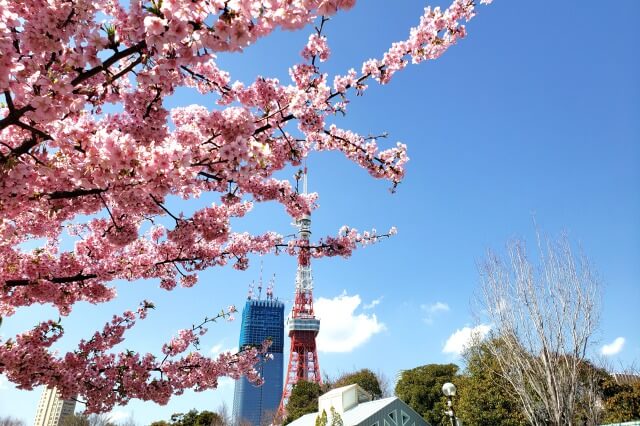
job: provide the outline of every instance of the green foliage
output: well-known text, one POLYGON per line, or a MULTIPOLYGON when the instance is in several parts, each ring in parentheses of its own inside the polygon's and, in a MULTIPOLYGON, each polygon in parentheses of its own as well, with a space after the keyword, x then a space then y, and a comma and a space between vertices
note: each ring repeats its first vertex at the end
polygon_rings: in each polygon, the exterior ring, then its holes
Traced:
POLYGON ((362 369, 355 372, 342 375, 341 377, 336 380, 332 387, 336 388, 353 384, 357 384, 373 396, 374 400, 382 396, 382 392, 379 378, 370 369, 362 369))
POLYGON ((343 426, 343 421, 340 414, 333 408, 335 407, 331 407, 330 412, 331 410, 331 426, 343 426))
MULTIPOLYGON (((444 382, 453 382, 458 389, 453 401, 456 416, 466 426, 523 426, 529 424, 521 402, 508 381, 501 376, 499 363, 490 348, 500 345, 500 340, 486 340, 469 349, 465 354, 466 368, 462 374, 457 375, 458 367, 454 364, 429 364, 403 372, 396 386, 395 394, 410 406, 432 425, 449 426, 451 421, 444 414, 447 409, 446 400, 441 389, 444 382)), ((582 361, 579 365, 576 395, 577 400, 571 424, 580 425, 593 425, 625 422, 640 419, 640 381, 619 384, 605 369, 599 368, 587 361, 582 361)), ((340 386, 337 381, 335 387, 340 386)))
POLYGON ((60 424, 62 426, 116 426, 110 419, 109 415, 105 414, 93 414, 89 415, 83 414, 75 414, 62 417, 60 424))
POLYGON ((607 397, 605 389, 608 382, 615 383, 615 381, 605 369, 597 367, 587 360, 583 360, 578 367, 578 384, 576 392, 576 407, 574 413, 573 424, 582 425, 597 425, 603 423, 603 419, 606 413, 604 402, 607 397))
POLYGON ((321 414, 317 417, 315 422, 315 426, 326 426, 328 421, 327 416, 326 410, 323 410, 321 414))
POLYGON ((83 415, 77 414, 69 415, 63 417, 60 422, 61 426, 89 426, 89 421, 87 417, 83 415))
POLYGON ((468 350, 465 355, 467 366, 464 374, 456 379, 458 390, 454 402, 457 417, 461 419, 465 426, 517 426, 526 425, 527 421, 524 415, 519 401, 510 388, 510 384, 503 379, 498 373, 500 369, 496 358, 490 352, 486 342, 468 350))
POLYGON ((402 372, 401 377, 396 386, 395 393, 398 397, 410 406, 418 413, 429 423, 433 425, 441 425, 446 426, 448 421, 444 414, 446 407, 446 399, 442 393, 442 385, 447 382, 455 382, 456 374, 459 368, 456 364, 429 364, 402 372))
POLYGON ((220 425, 224 424, 224 421, 220 415, 216 413, 207 410, 200 412, 194 409, 193 409, 186 413, 174 413, 170 418, 170 422, 160 421, 153 422, 150 426, 205 426, 220 425))
POLYGON ((604 404, 605 410, 603 423, 614 423, 631 421, 640 419, 640 382, 636 381, 632 384, 618 384, 613 377, 609 377, 602 385, 604 397, 604 404))
MULTIPOLYGON (((511 426, 520 426, 528 423, 520 401, 516 396, 511 385, 499 374, 500 368, 498 361, 491 352, 490 347, 502 344, 498 339, 486 341, 468 350, 465 355, 467 367, 463 375, 457 377, 458 390, 455 402, 456 413, 466 426, 496 426, 500 425, 511 426)), ((615 380, 605 369, 596 367, 590 361, 582 361, 579 365, 575 409, 573 413, 573 424, 584 425, 615 423, 640 419, 640 381, 633 384, 618 384, 615 380)))
POLYGON ((308 413, 315 413, 318 409, 318 398, 322 392, 320 387, 317 383, 305 381, 300 381, 294 385, 287 406, 286 405, 287 416, 284 422, 285 425, 308 413))

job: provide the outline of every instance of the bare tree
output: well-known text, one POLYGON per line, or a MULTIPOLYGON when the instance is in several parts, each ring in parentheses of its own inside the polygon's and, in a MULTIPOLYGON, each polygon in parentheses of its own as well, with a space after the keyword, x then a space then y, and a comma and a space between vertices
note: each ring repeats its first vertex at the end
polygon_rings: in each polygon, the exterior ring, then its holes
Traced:
POLYGON ((380 398, 385 398, 393 396, 393 384, 389 378, 382 370, 379 370, 375 373, 378 379, 382 393, 380 398))
POLYGON ((25 421, 17 418, 11 417, 0 417, 0 426, 24 426, 26 425, 25 421))
POLYGON ((95 414, 87 415, 80 413, 66 416, 62 418, 61 425, 64 426, 114 426, 114 424, 111 420, 109 414, 95 414))
POLYGON ((260 424, 260 426, 269 426, 277 423, 275 421, 277 414, 277 410, 265 410, 262 414, 260 424))
POLYGON ((89 426, 89 421, 85 415, 79 414, 73 414, 71 415, 64 416, 61 420, 60 424, 63 426, 89 426))
POLYGON ((221 423, 218 425, 213 425, 216 426, 230 426, 232 423, 232 417, 227 404, 224 400, 221 404, 216 411, 219 417, 219 420, 217 420, 221 423))
POLYGON ((125 419, 117 423, 118 426, 137 426, 137 423, 134 418, 132 414, 125 419))
MULTIPOLYGON (((598 322, 600 294, 600 285, 586 258, 581 255, 576 259, 566 235, 555 241, 538 236, 538 265, 529 260, 524 241, 516 240, 507 245, 508 257, 503 259, 491 252, 481 267, 481 305, 492 325, 491 340, 498 343, 489 346, 497 360, 501 374, 520 400, 527 418, 532 425, 570 426, 576 424, 575 416, 579 407, 597 411, 596 387, 584 373, 584 365, 598 322)), ((597 415, 588 424, 597 424, 597 415)))
POLYGON ((88 416, 89 424, 89 426, 114 426, 114 423, 111 418, 109 414, 92 414, 88 416))

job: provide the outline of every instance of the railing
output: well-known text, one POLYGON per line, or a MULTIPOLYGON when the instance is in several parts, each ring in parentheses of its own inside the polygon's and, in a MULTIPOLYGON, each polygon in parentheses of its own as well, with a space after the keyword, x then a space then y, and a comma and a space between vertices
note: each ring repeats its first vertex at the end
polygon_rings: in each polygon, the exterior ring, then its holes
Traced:
POLYGON ((288 321, 288 326, 289 330, 314 331, 319 331, 320 325, 320 320, 313 318, 304 319, 300 318, 290 318, 288 321))

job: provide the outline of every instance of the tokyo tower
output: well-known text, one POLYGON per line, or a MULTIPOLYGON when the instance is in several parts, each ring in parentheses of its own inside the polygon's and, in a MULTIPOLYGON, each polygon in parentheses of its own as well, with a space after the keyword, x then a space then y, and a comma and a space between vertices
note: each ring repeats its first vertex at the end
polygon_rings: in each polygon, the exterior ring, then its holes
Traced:
MULTIPOLYGON (((321 377, 316 348, 316 337, 319 331, 320 320, 315 317, 313 306, 313 283, 310 262, 309 243, 311 232, 311 218, 306 215, 296 222, 299 232, 302 247, 298 259, 295 289, 295 297, 291 314, 287 321, 288 329, 288 334, 290 338, 290 350, 288 366, 282 396, 279 407, 277 418, 283 419, 286 413, 286 405, 290 397, 292 388, 298 381, 303 380, 321 384, 321 377)), ((307 191, 307 178, 305 169, 303 185, 305 194, 307 191)))

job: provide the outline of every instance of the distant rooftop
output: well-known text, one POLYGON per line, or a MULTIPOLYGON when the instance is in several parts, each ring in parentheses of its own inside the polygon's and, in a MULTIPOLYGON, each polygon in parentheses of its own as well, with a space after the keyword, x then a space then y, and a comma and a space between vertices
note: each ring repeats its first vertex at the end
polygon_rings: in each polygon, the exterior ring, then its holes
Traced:
POLYGON ((622 373, 613 373, 612 376, 618 384, 629 384, 629 385, 640 382, 640 375, 636 374, 622 373))
POLYGON ((362 403, 372 401, 372 396, 357 384, 353 384, 334 389, 320 396, 318 401, 319 411, 325 410, 329 412, 331 407, 341 414, 362 403))
POLYGON ((328 420, 327 424, 331 424, 331 407, 341 418, 344 426, 430 426, 425 420, 405 403, 397 397, 392 397, 375 400, 371 400, 371 395, 364 391, 359 385, 355 384, 331 390, 320 397, 318 403, 319 408, 318 412, 305 415, 292 422, 288 426, 315 426, 316 420, 324 410, 327 414, 328 420))
MULTIPOLYGON (((351 426, 359 424, 392 403, 398 399, 396 396, 372 401, 359 404, 353 408, 341 413, 340 413, 344 426, 351 426)), ((319 413, 311 413, 303 416, 289 424, 293 426, 315 426, 316 419, 321 412, 319 413)), ((329 419, 328 425, 330 422, 330 409, 326 410, 329 419)))

